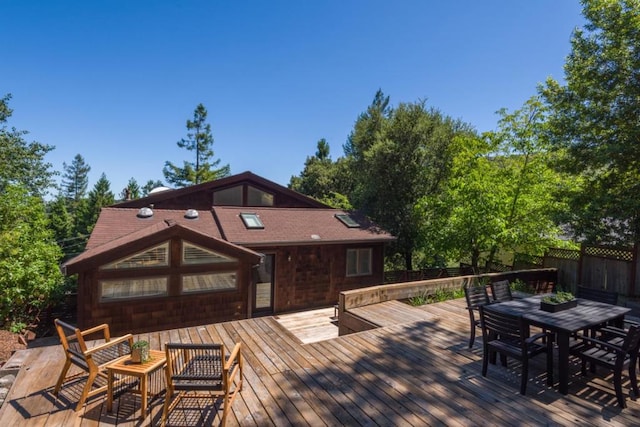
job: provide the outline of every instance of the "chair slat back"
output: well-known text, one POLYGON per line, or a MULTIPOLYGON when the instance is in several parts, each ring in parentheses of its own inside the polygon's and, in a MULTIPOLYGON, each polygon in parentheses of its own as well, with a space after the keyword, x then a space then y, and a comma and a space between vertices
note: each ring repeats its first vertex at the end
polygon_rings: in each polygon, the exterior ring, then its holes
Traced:
POLYGON ((225 376, 224 370, 225 352, 223 344, 191 344, 167 343, 165 347, 166 351, 168 379, 172 383, 175 390, 222 390, 225 376))
POLYGON ((464 288, 466 301, 467 301, 467 307, 470 309, 474 309, 482 305, 487 304, 490 302, 486 288, 483 284, 479 286, 470 286, 464 288))
POLYGON ((639 350, 640 346, 640 326, 632 325, 629 329, 626 336, 622 346, 623 350, 629 352, 632 356, 637 354, 639 350))
POLYGON ((494 301, 509 301, 513 299, 508 279, 503 281, 499 281, 491 283, 492 293, 494 301))
POLYGON ((616 305, 618 300, 618 293, 616 292, 599 289, 590 288, 582 286, 577 286, 576 297, 590 300, 609 304, 616 305))
POLYGON ((84 353, 86 351, 87 347, 81 332, 76 326, 69 324, 58 319, 54 319, 54 323, 64 350, 68 353, 70 358, 73 363, 83 368, 88 369, 88 367, 84 353))
POLYGON ((498 312, 491 310, 491 305, 479 307, 480 313, 480 319, 484 340, 491 340, 497 338, 503 341, 509 341, 517 345, 524 345, 525 332, 524 324, 521 316, 507 314, 498 312))

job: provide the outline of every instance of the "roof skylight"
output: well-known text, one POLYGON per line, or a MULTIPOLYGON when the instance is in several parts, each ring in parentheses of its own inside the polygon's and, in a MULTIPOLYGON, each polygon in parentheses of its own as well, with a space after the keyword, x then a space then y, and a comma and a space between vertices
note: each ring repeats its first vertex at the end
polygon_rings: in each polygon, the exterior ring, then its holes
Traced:
POLYGON ((343 214, 335 214, 335 217, 339 220, 345 225, 350 228, 359 228, 360 224, 352 217, 348 214, 341 213, 343 214))
POLYGON ((264 229, 264 225, 256 213, 241 213, 240 216, 246 228, 251 229, 264 229))

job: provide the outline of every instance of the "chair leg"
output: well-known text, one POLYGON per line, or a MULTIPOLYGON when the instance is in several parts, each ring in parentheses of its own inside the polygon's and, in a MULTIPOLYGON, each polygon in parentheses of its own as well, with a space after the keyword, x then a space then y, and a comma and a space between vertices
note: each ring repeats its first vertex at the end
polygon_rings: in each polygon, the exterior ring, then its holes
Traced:
POLYGON ((471 327, 470 331, 469 347, 468 347, 470 350, 473 346, 475 340, 476 328, 475 323, 472 319, 471 322, 471 327))
POLYGON ((64 366, 58 379, 54 389, 54 395, 58 395, 67 373, 71 365, 71 361, 67 358, 64 366))
POLYGON ((223 414, 221 422, 221 426, 225 426, 226 425, 226 421, 229 408, 229 395, 230 394, 226 393, 223 398, 223 414))
POLYGON ((94 382, 97 377, 97 372, 91 370, 88 377, 87 381, 85 385, 80 399, 76 407, 75 411, 77 412, 81 410, 91 391, 94 382))
POLYGON ((553 386, 553 342, 552 338, 549 338, 547 344, 546 365, 547 363, 547 386, 553 386))
POLYGON ((163 407, 163 411, 161 421, 161 427, 165 427, 168 418, 169 410, 170 405, 173 392, 168 388, 167 388, 163 407))
POLYGON ((487 348, 484 348, 483 355, 482 375, 484 377, 486 377, 488 366, 489 359, 488 350, 487 348))
POLYGON ((622 390, 621 371, 616 371, 614 374, 614 386, 619 406, 622 408, 626 407, 625 399, 622 390))
POLYGON ((523 395, 527 394, 526 393, 527 384, 528 380, 528 361, 529 360, 525 359, 522 362, 522 369, 521 382, 520 393, 523 395))
POLYGON ((640 395, 638 387, 636 372, 636 364, 634 360, 633 363, 630 363, 629 368, 629 374, 630 380, 635 397, 640 397, 639 395, 640 395))
POLYGON ((504 354, 500 354, 500 357, 501 363, 503 367, 507 367, 507 356, 504 354))

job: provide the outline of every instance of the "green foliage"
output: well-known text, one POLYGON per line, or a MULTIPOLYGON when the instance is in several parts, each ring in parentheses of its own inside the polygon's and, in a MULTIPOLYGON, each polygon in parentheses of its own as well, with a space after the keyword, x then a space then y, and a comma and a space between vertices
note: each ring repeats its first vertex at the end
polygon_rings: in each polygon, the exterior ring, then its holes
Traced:
POLYGON ((79 215, 79 235, 89 236, 99 216, 102 207, 108 206, 114 204, 115 200, 115 197, 110 188, 110 183, 103 172, 99 179, 89 193, 87 198, 78 213, 79 215))
POLYGON ((534 289, 526 283, 520 279, 516 279, 510 283, 510 286, 511 290, 521 292, 532 294, 534 293, 534 289))
POLYGON ((145 340, 138 340, 134 342, 132 346, 133 349, 140 348, 145 348, 149 347, 149 342, 145 340))
POLYGON ((77 154, 70 165, 63 161, 63 166, 64 172, 62 178, 62 188, 69 204, 68 209, 73 216, 77 208, 79 201, 86 196, 88 185, 88 173, 90 172, 91 168, 80 154, 77 154))
POLYGON ((640 240, 640 199, 632 196, 640 191, 640 151, 638 142, 640 106, 640 86, 637 79, 640 74, 640 3, 636 0, 583 0, 583 14, 587 22, 584 27, 574 31, 571 41, 571 52, 565 63, 565 86, 550 78, 540 90, 550 108, 549 129, 552 145, 564 155, 559 165, 563 171, 573 174, 578 185, 566 198, 570 207, 562 220, 571 226, 574 233, 590 243, 632 244, 640 240))
POLYGON ((203 104, 199 104, 196 108, 194 112, 193 120, 187 120, 186 126, 188 131, 187 138, 184 138, 177 142, 178 147, 195 152, 195 162, 184 161, 183 166, 179 167, 169 161, 165 162, 163 173, 168 182, 179 187, 206 182, 225 177, 230 174, 230 169, 229 165, 218 167, 221 160, 210 161, 215 156, 212 148, 214 141, 211 131, 211 125, 206 123, 207 115, 207 111, 203 104))
POLYGON ((424 305, 428 303, 428 297, 425 290, 425 293, 421 295, 410 297, 408 300, 410 305, 413 306, 419 306, 424 305))
POLYGON ((426 290, 420 295, 415 296, 408 299, 409 305, 414 306, 419 306, 432 303, 441 302, 453 299, 464 297, 464 289, 446 289, 440 288, 431 293, 426 290))
POLYGON ((382 227, 396 236, 397 240, 389 249, 390 254, 397 253, 403 256, 406 269, 412 269, 414 251, 420 246, 426 244, 431 240, 423 236, 424 230, 434 230, 432 219, 437 219, 438 205, 424 203, 425 198, 433 198, 442 192, 450 170, 452 159, 451 143, 456 136, 471 131, 469 126, 444 116, 437 110, 427 108, 424 102, 400 104, 396 109, 389 108, 389 98, 378 91, 371 106, 358 119, 345 147, 354 186, 349 198, 356 208, 360 209, 382 227))
POLYGON ((555 160, 544 138, 545 109, 537 98, 530 98, 521 109, 511 113, 501 109, 498 131, 487 133, 480 138, 470 135, 457 138, 451 177, 447 182, 447 191, 442 200, 441 217, 447 221, 439 227, 440 234, 433 236, 432 241, 438 242, 440 251, 454 259, 470 259, 473 267, 479 267, 482 255, 486 257, 485 262, 492 262, 499 250, 513 252, 517 250, 532 253, 542 253, 544 249, 557 242, 558 230, 554 220, 561 207, 554 196, 564 187, 562 178, 549 165, 555 160))
POLYGON ((46 154, 51 151, 54 147, 34 142, 26 142, 23 137, 29 133, 25 131, 19 131, 14 128, 8 128, 6 124, 12 113, 8 105, 12 95, 7 95, 0 99, 0 166, 0 194, 10 185, 20 185, 27 189, 30 194, 41 196, 45 195, 53 184, 54 173, 50 171, 51 164, 44 162, 46 154))
POLYGON ((11 322, 9 329, 9 331, 15 334, 18 334, 23 332, 28 326, 27 324, 21 321, 16 321, 12 323, 11 322))
POLYGON ((43 201, 39 197, 29 195, 29 189, 22 186, 8 185, 0 198, 0 324, 4 327, 23 328, 23 325, 30 325, 42 309, 51 303, 57 291, 64 284, 58 263, 62 255, 60 249, 53 240, 53 234, 49 228, 43 201))
POLYGON ((557 293, 543 297, 542 300, 543 302, 553 304, 560 304, 566 302, 571 301, 575 299, 574 295, 570 292, 557 292, 557 293))
POLYGON ((289 184, 289 188, 328 204, 334 207, 346 208, 346 206, 350 206, 348 199, 345 195, 340 193, 340 183, 338 179, 338 175, 340 166, 332 161, 330 157, 330 149, 327 141, 323 138, 317 142, 317 150, 315 155, 307 157, 304 169, 299 176, 292 176, 289 184))
POLYGON ((66 257, 76 253, 76 249, 74 247, 74 220, 67 210, 67 201, 63 195, 59 194, 55 199, 47 204, 47 208, 49 221, 49 228, 52 230, 54 239, 62 249, 66 257))

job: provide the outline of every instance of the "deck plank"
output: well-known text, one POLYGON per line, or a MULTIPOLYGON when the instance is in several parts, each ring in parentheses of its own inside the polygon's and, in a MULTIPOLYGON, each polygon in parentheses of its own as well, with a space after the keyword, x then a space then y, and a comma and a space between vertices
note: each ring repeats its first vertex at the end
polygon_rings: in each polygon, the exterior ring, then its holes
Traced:
MULTIPOLYGON (((487 378, 480 375, 482 353, 481 336, 471 349, 467 349, 469 321, 464 299, 415 307, 396 301, 370 307, 364 312, 375 317, 383 327, 350 335, 303 344, 299 333, 307 334, 313 322, 307 315, 298 312, 299 326, 270 317, 251 319, 141 334, 135 338, 146 338, 154 349, 162 349, 165 342, 222 342, 230 349, 237 341, 243 344, 244 370, 244 387, 234 404, 227 424, 232 426, 295 425, 513 425, 534 426, 543 424, 558 425, 626 426, 636 424, 640 414, 640 400, 627 399, 628 408, 622 410, 617 407, 610 374, 604 371, 582 377, 578 361, 570 363, 569 395, 563 396, 547 384, 543 357, 532 360, 526 397, 519 394, 520 365, 512 361, 507 368, 490 365, 487 378)), ((150 402, 150 414, 141 423, 138 418, 140 407, 139 397, 129 393, 120 394, 111 414, 106 412, 104 396, 95 397, 78 413, 72 411, 78 396, 78 386, 66 383, 58 400, 50 393, 64 361, 60 345, 50 345, 29 350, 21 371, 0 413, 0 425, 17 426, 71 425, 92 427, 99 425, 137 426, 157 425, 161 418, 163 397, 150 402)), ((221 411, 212 412, 203 411, 207 422, 219 423, 221 411)), ((187 426, 205 422, 202 418, 194 417, 187 426)), ((195 405, 201 408, 211 403, 205 399, 195 405)), ((629 396, 629 381, 624 379, 625 394, 629 396)))

